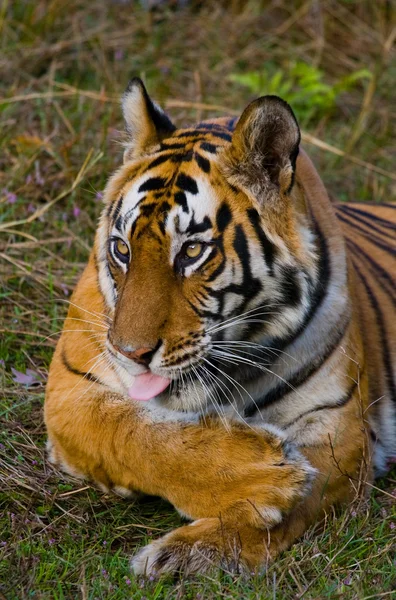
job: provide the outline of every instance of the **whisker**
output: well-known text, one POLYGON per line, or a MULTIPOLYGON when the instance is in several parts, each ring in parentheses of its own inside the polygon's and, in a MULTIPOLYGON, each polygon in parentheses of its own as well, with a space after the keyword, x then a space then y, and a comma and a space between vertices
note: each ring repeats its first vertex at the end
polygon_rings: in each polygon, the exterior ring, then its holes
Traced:
MULTIPOLYGON (((215 329, 209 332, 213 334, 228 328, 243 324, 248 324, 259 323, 264 325, 265 324, 270 324, 270 321, 261 319, 241 318, 240 320, 236 320, 230 323, 223 325, 219 326, 215 329)), ((265 313, 268 314, 274 314, 273 312, 271 313, 265 313)))
POLYGON ((222 413, 218 404, 211 391, 204 382, 200 376, 197 369, 193 366, 192 369, 195 374, 197 378, 200 382, 203 388, 206 392, 214 407, 218 415, 221 422, 227 431, 229 430, 229 425, 226 420, 224 412, 222 413))
MULTIPOLYGON (((222 325, 229 322, 240 318, 250 314, 263 308, 268 308, 280 306, 277 304, 267 304, 265 305, 260 305, 256 307, 244 312, 229 318, 222 321, 218 324, 214 325, 207 329, 208 333, 214 329, 219 325, 222 325)), ((258 313, 261 314, 270 314, 269 312, 265 312, 263 313, 258 313)))
MULTIPOLYGON (((209 360, 205 359, 212 367, 217 369, 222 375, 226 377, 237 390, 241 396, 242 402, 244 399, 241 392, 235 384, 241 385, 234 380, 225 373, 219 368, 212 364, 209 360)), ((241 419, 248 427, 252 429, 252 428, 249 424, 239 412, 237 406, 235 406, 232 400, 227 397, 228 402, 231 407, 236 413, 239 419, 241 419)), ((219 382, 222 386, 226 384, 220 380, 221 379, 213 373, 212 373, 206 369, 207 374, 219 382)), ((244 390, 250 397, 250 394, 241 386, 244 390)), ((225 386, 226 391, 229 392, 230 390, 225 386)))
POLYGON ((95 322, 84 319, 73 317, 67 316, 65 320, 65 321, 70 320, 83 322, 88 324, 97 325, 101 327, 106 331, 108 330, 108 326, 107 328, 103 323, 95 322))
POLYGON ((211 342, 213 346, 222 345, 227 346, 225 345, 246 346, 258 349, 256 350, 269 351, 273 353, 276 354, 280 353, 285 355, 294 361, 299 362, 297 358, 286 352, 277 348, 265 346, 257 342, 248 341, 242 340, 218 340, 211 342))
POLYGON ((58 301, 68 303, 68 304, 73 306, 80 310, 81 310, 96 317, 103 317, 109 321, 110 324, 112 322, 111 318, 107 315, 103 313, 100 313, 95 311, 93 312, 86 309, 69 300, 65 299, 58 299, 58 301))
POLYGON ((76 332, 81 333, 81 332, 88 333, 93 336, 104 335, 104 337, 103 342, 106 338, 106 335, 102 334, 100 333, 102 332, 96 332, 91 329, 64 329, 53 333, 47 336, 41 341, 36 345, 39 346, 49 339, 57 335, 59 335, 63 333, 63 332, 68 333, 76 332))
MULTIPOLYGON (((223 371, 219 369, 218 370, 223 373, 223 375, 229 378, 235 387, 237 385, 245 392, 252 402, 256 408, 258 413, 263 421, 263 419, 264 419, 255 400, 242 384, 235 379, 228 375, 223 371)), ((224 365, 224 361, 229 362, 234 362, 229 359, 221 359, 217 358, 217 361, 223 363, 224 365)), ((242 420, 244 420, 242 416, 243 415, 239 415, 242 420)), ((241 393, 239 392, 241 396, 242 400, 244 400, 242 397, 241 393)), ((246 424, 248 423, 245 420, 246 424)), ((214 364, 213 366, 216 368, 214 364)))
MULTIPOLYGON (((227 378, 230 382, 237 390, 240 396, 243 403, 246 401, 242 394, 241 389, 249 397, 254 404, 256 404, 254 399, 244 386, 230 375, 225 372, 217 366, 212 363, 209 359, 204 358, 205 361, 214 368, 216 368, 223 376, 227 378)), ((243 419, 242 415, 237 411, 238 416, 243 419)), ((232 403, 231 404, 233 407, 232 403)))
POLYGON ((237 360, 243 363, 251 365, 255 367, 260 370, 272 375, 277 378, 288 386, 292 390, 301 398, 304 398, 297 390, 293 385, 284 378, 270 369, 261 364, 251 360, 252 359, 247 359, 234 354, 228 354, 222 351, 217 350, 213 350, 212 352, 214 356, 215 355, 221 356, 225 358, 230 357, 235 360, 237 360))
MULTIPOLYGON (((298 360, 287 352, 270 347, 261 345, 261 344, 242 341, 231 341, 226 340, 222 341, 211 341, 211 347, 216 349, 232 351, 238 349, 246 355, 262 359, 264 357, 269 353, 280 359, 285 364, 289 367, 289 363, 286 361, 285 356, 298 363, 298 360), (251 348, 250 352, 247 348, 251 348), (279 356, 280 353, 283 356, 279 356)), ((271 360, 268 364, 268 367, 271 363, 271 360)))

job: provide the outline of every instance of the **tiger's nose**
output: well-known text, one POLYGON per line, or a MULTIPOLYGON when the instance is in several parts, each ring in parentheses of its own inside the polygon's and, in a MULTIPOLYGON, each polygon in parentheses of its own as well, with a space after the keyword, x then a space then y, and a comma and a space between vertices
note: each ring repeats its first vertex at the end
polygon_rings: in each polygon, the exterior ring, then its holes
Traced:
POLYGON ((148 366, 155 352, 155 349, 146 347, 140 348, 133 351, 128 351, 124 349, 117 345, 113 344, 115 349, 120 353, 126 357, 138 363, 143 365, 148 366))

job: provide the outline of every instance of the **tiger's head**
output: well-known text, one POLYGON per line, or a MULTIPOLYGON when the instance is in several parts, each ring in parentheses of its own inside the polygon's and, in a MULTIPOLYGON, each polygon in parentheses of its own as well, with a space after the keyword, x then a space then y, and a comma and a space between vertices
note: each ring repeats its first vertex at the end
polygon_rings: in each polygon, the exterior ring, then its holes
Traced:
POLYGON ((191 128, 177 129, 159 107, 150 99, 142 81, 133 79, 123 97, 122 104, 128 138, 123 165, 110 179, 105 190, 105 204, 96 240, 96 258, 99 274, 99 285, 112 320, 107 337, 107 349, 126 390, 132 398, 159 402, 174 410, 201 410, 208 405, 230 401, 242 402, 246 383, 260 376, 274 358, 276 342, 296 332, 306 314, 317 268, 312 235, 309 230, 303 194, 294 176, 300 140, 299 127, 291 109, 282 99, 272 96, 262 97, 250 104, 239 119, 225 118, 203 122, 191 128))

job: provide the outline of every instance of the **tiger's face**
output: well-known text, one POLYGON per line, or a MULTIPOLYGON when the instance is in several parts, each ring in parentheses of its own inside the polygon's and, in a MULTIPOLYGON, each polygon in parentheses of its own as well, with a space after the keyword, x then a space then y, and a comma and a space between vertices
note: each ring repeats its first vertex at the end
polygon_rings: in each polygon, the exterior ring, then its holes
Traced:
POLYGON ((293 333, 305 316, 316 267, 310 234, 306 224, 302 200, 293 188, 294 171, 299 141, 299 130, 291 110, 281 100, 272 98, 246 109, 234 130, 235 119, 224 119, 200 124, 196 128, 176 130, 167 117, 151 102, 141 82, 134 79, 124 97, 123 108, 130 139, 123 166, 110 180, 105 193, 106 205, 98 232, 96 250, 100 286, 112 319, 107 338, 107 351, 130 397, 140 400, 153 399, 175 410, 201 410, 209 404, 224 403, 231 395, 235 397, 235 388, 260 375, 273 358, 269 342, 293 333))

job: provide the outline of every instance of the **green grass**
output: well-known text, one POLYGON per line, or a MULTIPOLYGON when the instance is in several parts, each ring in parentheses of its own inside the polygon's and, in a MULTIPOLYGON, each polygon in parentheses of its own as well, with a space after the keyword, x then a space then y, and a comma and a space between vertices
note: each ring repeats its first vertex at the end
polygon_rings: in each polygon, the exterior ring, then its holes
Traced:
POLYGON ((191 2, 186 8, 165 6, 147 13, 139 2, 15 0, 0 2, 0 114, 0 360, 0 422, 0 599, 51 598, 113 599, 220 598, 341 598, 360 599, 391 597, 396 585, 395 545, 396 519, 396 471, 380 482, 371 499, 329 517, 323 529, 310 532, 263 573, 247 578, 226 573, 190 579, 150 581, 132 577, 127 565, 136 548, 182 523, 170 506, 154 498, 137 505, 105 494, 54 471, 45 461, 45 432, 42 413, 45 378, 66 309, 66 302, 87 259, 100 212, 100 193, 109 174, 121 161, 122 124, 118 98, 131 75, 143 76, 151 94, 165 105, 179 125, 219 114, 239 111, 253 98, 250 90, 237 83, 243 73, 267 73, 269 82, 276 72, 285 90, 294 64, 307 64, 327 91, 352 74, 364 70, 372 75, 337 93, 325 109, 310 111, 309 94, 299 93, 300 115, 314 144, 304 144, 317 165, 331 194, 343 200, 385 201, 395 197, 394 157, 396 60, 391 41, 396 19, 390 2, 349 1, 327 2, 191 2), (28 367, 37 375, 31 387, 14 382, 11 368, 24 373, 28 367), (322 141, 349 154, 346 159, 317 147, 322 141))

